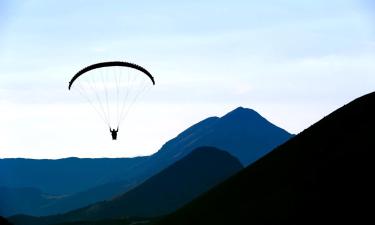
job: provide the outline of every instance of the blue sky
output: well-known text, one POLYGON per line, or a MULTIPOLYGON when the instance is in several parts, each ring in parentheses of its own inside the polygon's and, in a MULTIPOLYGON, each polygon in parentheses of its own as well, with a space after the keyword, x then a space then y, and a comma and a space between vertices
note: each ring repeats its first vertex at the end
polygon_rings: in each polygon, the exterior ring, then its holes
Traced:
POLYGON ((0 134, 1 138, 0 157, 56 158, 73 156, 82 157, 120 157, 151 154, 159 149, 162 144, 189 126, 209 116, 220 116, 240 105, 256 110, 272 122, 293 133, 298 133, 338 107, 363 94, 373 91, 375 86, 375 50, 374 15, 375 5, 373 1, 357 0, 308 1, 286 0, 250 1, 126 1, 6 1, 0 1, 0 134), (143 96, 127 118, 119 134, 120 141, 112 142, 108 130, 92 109, 67 91, 67 82, 73 74, 86 65, 107 60, 124 60, 134 62, 144 66, 154 74, 157 84, 143 96))

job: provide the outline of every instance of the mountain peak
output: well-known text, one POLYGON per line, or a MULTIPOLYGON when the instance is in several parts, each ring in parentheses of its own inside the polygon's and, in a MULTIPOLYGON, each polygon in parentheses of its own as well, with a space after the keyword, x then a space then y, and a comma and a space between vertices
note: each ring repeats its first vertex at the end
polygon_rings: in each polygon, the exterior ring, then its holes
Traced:
POLYGON ((252 118, 256 119, 254 118, 260 119, 258 118, 264 119, 259 113, 252 109, 241 107, 243 106, 240 106, 233 110, 228 113, 221 118, 225 118, 229 117, 234 118, 252 118))
POLYGON ((238 107, 230 112, 228 113, 254 113, 259 114, 254 110, 249 108, 245 108, 241 106, 238 107))
POLYGON ((237 127, 242 127, 242 129, 255 129, 258 133, 260 130, 266 130, 274 128, 280 129, 280 128, 273 124, 254 110, 253 109, 245 108, 240 106, 227 114, 220 118, 220 123, 225 125, 226 127, 227 125, 231 126, 235 125, 237 127))
POLYGON ((231 111, 254 111, 254 110, 247 108, 245 108, 241 106, 240 106, 235 109, 231 111))

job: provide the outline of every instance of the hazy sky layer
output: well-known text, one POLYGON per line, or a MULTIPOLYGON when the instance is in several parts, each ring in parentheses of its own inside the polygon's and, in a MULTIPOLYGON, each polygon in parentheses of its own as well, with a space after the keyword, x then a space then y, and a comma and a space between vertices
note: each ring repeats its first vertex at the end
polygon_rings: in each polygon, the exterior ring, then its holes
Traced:
POLYGON ((162 144, 196 122, 211 116, 221 116, 239 106, 255 109, 270 121, 292 133, 298 133, 335 109, 355 98, 375 90, 375 43, 374 22, 375 4, 371 1, 358 0, 306 1, 295 0, 237 1, 70 1, 6 1, 0 1, 0 157, 58 158, 71 156, 84 157, 121 157, 150 154, 158 150, 162 144), (113 142, 106 126, 84 100, 69 92, 67 88, 68 80, 81 68, 93 63, 111 60, 123 60, 137 63, 147 68, 155 77, 157 84, 144 95, 130 113, 120 129, 118 141, 113 142))

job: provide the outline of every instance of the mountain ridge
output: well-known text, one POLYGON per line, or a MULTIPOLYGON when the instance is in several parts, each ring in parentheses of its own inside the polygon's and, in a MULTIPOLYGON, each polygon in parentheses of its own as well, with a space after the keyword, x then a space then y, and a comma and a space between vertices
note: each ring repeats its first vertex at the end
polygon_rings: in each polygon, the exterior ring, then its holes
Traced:
POLYGON ((373 176, 374 166, 371 155, 375 145, 372 131, 375 126, 375 92, 373 92, 354 100, 333 112, 274 150, 270 153, 230 178, 163 219, 156 225, 215 224, 219 225, 234 224, 315 224, 334 223, 370 224, 374 220, 370 205, 373 194, 373 184, 369 178, 373 176))

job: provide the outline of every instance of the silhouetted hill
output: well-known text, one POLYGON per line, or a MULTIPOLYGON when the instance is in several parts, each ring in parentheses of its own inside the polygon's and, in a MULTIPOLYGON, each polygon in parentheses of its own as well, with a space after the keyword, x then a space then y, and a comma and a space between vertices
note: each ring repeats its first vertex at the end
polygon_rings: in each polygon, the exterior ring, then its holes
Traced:
POLYGON ((27 211, 17 211, 21 213, 29 213, 33 215, 48 215, 67 212, 96 202, 105 200, 125 192, 190 153, 193 149, 203 146, 211 146, 226 150, 241 161, 245 165, 250 164, 293 136, 284 130, 273 125, 253 110, 239 107, 221 118, 217 117, 210 117, 192 126, 168 142, 156 153, 151 156, 127 160, 104 159, 98 162, 93 159, 77 159, 34 161, 25 163, 21 161, 15 166, 7 167, 5 173, 8 177, 6 185, 12 183, 16 187, 24 185, 31 186, 32 178, 35 177, 35 187, 40 187, 46 193, 54 193, 47 190, 58 190, 63 192, 65 184, 71 192, 77 182, 77 190, 81 190, 84 185, 91 188, 61 198, 41 207, 33 207, 27 211), (31 169, 28 177, 27 168, 31 169), (46 165, 51 166, 50 171, 46 165), (47 184, 40 185, 43 181, 47 184), (18 167, 21 168, 19 173, 18 167), (87 180, 84 175, 88 176, 87 180))
POLYGON ((14 225, 12 224, 11 223, 1 216, 0 217, 0 224, 3 225, 14 225))
POLYGON ((228 153, 224 151, 211 147, 202 147, 195 150, 185 157, 149 179, 137 187, 122 195, 111 200, 92 205, 88 207, 71 212, 62 215, 46 217, 38 219, 18 216, 10 219, 17 224, 44 224, 76 221, 83 220, 96 220, 120 218, 135 217, 152 217, 164 215, 177 209, 220 182, 226 179, 243 168, 240 162, 228 153))
POLYGON ((374 177, 375 166, 372 155, 375 148, 374 130, 375 126, 375 93, 371 93, 356 100, 334 112, 276 149, 236 175, 162 220, 158 225, 213 224, 217 225, 242 224, 374 224, 374 216, 372 208, 374 187, 372 178, 374 177))

